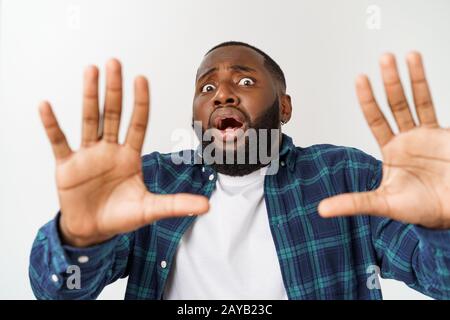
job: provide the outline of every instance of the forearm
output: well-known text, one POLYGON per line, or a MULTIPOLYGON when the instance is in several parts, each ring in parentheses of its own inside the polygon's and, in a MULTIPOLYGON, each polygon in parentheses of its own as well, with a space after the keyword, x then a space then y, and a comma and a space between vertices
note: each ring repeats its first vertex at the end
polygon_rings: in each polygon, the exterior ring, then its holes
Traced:
POLYGON ((417 235, 419 243, 412 261, 414 270, 418 279, 418 284, 422 292, 435 298, 442 299, 450 299, 450 230, 433 230, 416 226, 413 229, 417 235))
POLYGON ((373 244, 377 253, 379 266, 381 270, 381 276, 384 278, 390 278, 401 281, 405 283, 412 288, 436 299, 450 299, 450 231, 446 230, 433 230, 420 227, 410 224, 406 224, 386 218, 371 217, 371 223, 373 244))
POLYGON ((58 228, 58 217, 42 227, 39 231, 32 248, 30 259, 29 275, 32 288, 35 295, 38 299, 95 299, 106 285, 126 275, 127 262, 132 240, 132 234, 121 235, 99 245, 81 249, 68 246, 62 244, 58 228))

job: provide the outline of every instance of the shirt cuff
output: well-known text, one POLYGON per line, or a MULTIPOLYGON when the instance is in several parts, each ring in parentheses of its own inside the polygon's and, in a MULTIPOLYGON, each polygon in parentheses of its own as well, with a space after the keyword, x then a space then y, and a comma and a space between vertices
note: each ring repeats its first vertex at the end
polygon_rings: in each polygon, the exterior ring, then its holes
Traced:
POLYGON ((52 256, 50 260, 55 272, 60 273, 66 273, 69 267, 75 265, 83 269, 95 269, 104 263, 105 259, 108 260, 113 253, 117 240, 117 236, 103 243, 89 247, 83 248, 72 247, 72 246, 62 244, 59 228, 60 211, 57 216, 45 226, 41 237, 48 238, 50 252, 52 256))

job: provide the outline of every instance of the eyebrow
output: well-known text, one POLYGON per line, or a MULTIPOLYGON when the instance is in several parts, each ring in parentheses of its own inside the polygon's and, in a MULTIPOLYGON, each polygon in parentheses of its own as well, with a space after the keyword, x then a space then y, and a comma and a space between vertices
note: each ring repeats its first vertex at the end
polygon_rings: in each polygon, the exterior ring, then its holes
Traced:
MULTIPOLYGON (((254 73, 258 71, 257 70, 248 66, 242 65, 233 65, 226 68, 237 71, 252 72, 254 73)), ((216 67, 212 67, 214 68, 211 68, 198 77, 197 82, 198 82, 204 78, 212 73, 216 72, 219 69, 216 67)))

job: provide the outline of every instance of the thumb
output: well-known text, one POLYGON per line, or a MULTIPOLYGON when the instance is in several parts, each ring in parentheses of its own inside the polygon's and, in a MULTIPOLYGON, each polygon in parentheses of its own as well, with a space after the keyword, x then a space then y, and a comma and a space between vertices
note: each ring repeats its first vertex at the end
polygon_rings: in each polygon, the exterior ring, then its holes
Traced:
POLYGON ((387 216, 388 212, 389 212, 387 204, 383 196, 374 190, 369 192, 349 193, 334 196, 323 200, 319 203, 318 210, 320 215, 325 218, 330 217, 345 216, 366 215, 368 214, 378 216, 387 216))
POLYGON ((206 213, 209 209, 209 203, 208 198, 204 196, 185 193, 173 194, 155 194, 148 192, 147 193, 144 200, 144 219, 146 224, 151 223, 156 220, 177 217, 206 213))

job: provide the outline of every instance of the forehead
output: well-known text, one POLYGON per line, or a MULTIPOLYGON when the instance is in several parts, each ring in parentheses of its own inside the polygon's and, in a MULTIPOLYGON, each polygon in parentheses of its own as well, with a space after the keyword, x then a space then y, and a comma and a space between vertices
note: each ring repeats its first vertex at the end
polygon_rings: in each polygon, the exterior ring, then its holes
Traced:
POLYGON ((262 72, 266 71, 264 64, 264 57, 254 50, 250 48, 242 46, 230 45, 232 46, 227 46, 218 48, 214 50, 205 56, 200 65, 197 72, 197 77, 206 71, 212 68, 216 68, 225 67, 233 65, 239 65, 248 66, 262 72))

